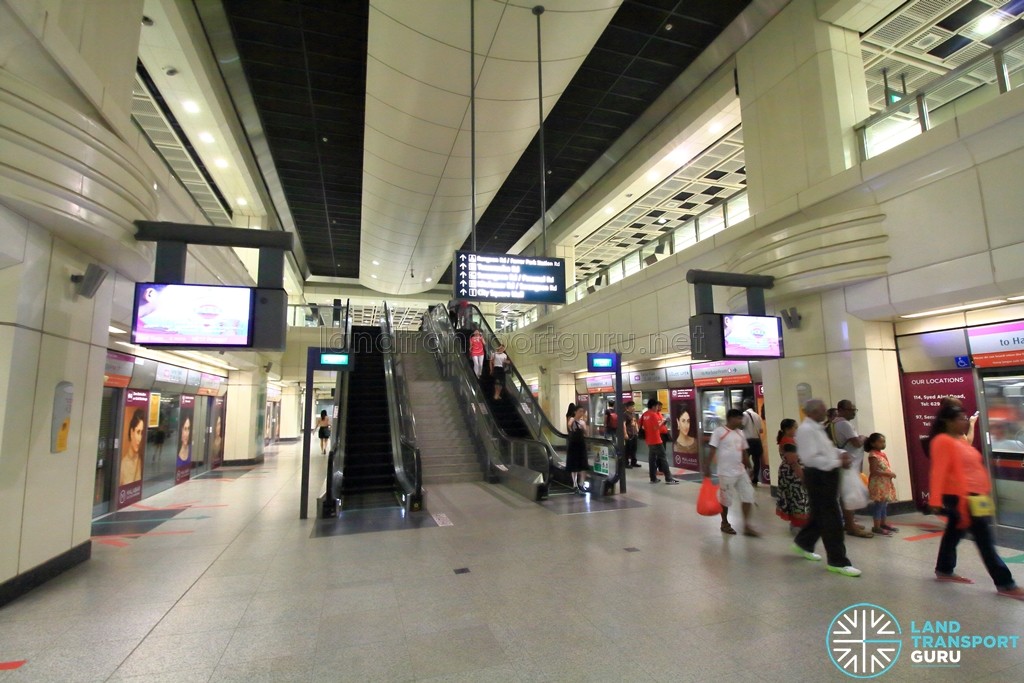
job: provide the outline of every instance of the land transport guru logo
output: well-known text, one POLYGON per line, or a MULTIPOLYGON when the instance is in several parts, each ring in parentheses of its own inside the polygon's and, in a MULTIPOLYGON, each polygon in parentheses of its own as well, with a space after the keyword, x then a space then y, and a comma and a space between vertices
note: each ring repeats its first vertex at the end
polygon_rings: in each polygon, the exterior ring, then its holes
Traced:
MULTIPOLYGON (((848 677, 865 679, 879 677, 894 667, 903 650, 903 631, 897 618, 885 608, 871 603, 858 603, 842 610, 833 618, 826 635, 826 647, 833 664, 848 677)), ((963 650, 1017 649, 1020 635, 1006 635, 965 633, 959 620, 915 621, 910 622, 909 636, 911 643, 910 666, 916 668, 955 668, 960 666, 963 650)))

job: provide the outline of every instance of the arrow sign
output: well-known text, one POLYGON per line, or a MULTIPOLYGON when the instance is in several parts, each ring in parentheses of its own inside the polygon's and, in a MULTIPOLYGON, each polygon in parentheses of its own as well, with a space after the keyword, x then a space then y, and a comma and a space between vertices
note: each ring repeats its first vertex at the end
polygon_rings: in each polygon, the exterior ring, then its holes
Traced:
POLYGON ((466 260, 466 256, 467 255, 463 254, 461 255, 460 256, 460 260, 464 261, 466 260))
POLYGON ((466 289, 464 288, 460 288, 460 294, 465 295, 466 293, 466 289))

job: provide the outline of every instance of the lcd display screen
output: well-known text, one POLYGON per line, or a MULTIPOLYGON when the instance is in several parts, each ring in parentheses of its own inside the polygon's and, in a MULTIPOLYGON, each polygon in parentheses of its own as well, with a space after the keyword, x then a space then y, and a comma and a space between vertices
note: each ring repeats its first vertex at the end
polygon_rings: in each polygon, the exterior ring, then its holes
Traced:
POLYGON ((145 346, 209 347, 248 347, 252 344, 253 314, 253 292, 250 288, 183 284, 139 283, 136 287, 131 342, 145 346))
POLYGON ((723 315, 722 329, 724 345, 724 357, 729 358, 783 358, 781 318, 765 316, 723 315))

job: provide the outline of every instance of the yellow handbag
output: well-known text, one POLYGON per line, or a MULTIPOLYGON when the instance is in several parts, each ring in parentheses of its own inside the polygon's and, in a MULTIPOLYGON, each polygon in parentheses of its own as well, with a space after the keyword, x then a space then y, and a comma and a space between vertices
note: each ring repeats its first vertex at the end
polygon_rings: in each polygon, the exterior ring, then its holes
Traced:
POLYGON ((994 501, 990 495, 982 494, 968 496, 968 506, 971 517, 990 517, 994 515, 994 501))

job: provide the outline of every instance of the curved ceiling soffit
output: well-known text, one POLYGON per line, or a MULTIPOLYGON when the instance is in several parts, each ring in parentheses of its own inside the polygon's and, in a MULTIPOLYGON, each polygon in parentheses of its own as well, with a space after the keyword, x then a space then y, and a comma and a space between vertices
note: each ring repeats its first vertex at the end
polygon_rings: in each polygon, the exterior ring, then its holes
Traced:
MULTIPOLYGON (((471 158, 469 21, 468 2, 413 3, 402 0, 374 0, 369 12, 360 258, 360 284, 387 294, 419 293, 432 288, 471 231, 471 158)), ((536 18, 530 6, 499 2, 476 2, 476 215, 478 220, 537 132, 536 18)), ((547 3, 541 20, 544 91, 543 108, 546 117, 619 7, 618 0, 560 0, 547 3)))

